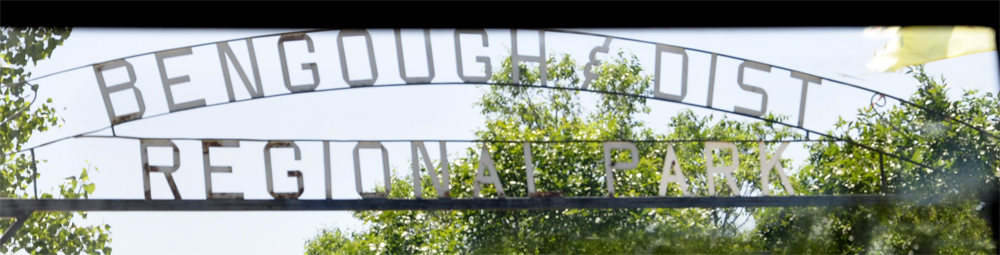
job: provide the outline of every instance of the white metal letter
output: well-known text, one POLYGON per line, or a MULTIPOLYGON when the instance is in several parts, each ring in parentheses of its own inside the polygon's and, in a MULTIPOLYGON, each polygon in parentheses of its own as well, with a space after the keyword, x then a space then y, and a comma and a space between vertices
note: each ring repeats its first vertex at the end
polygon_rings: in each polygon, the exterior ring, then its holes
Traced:
POLYGON ((243 193, 235 192, 237 193, 214 193, 212 190, 212 173, 232 173, 232 166, 212 166, 210 160, 210 147, 226 147, 239 148, 239 140, 202 140, 204 169, 206 193, 206 199, 243 199, 243 193))
POLYGON ((433 79, 435 75, 433 62, 431 41, 430 40, 430 29, 423 29, 426 54, 427 57, 428 77, 409 77, 406 75, 401 34, 401 29, 396 28, 395 31, 396 45, 397 57, 401 78, 408 84, 421 84, 430 83, 433 79))
POLYGON ((464 74, 461 50, 460 34, 466 34, 479 35, 482 37, 483 47, 488 47, 488 37, 486 31, 482 29, 456 29, 454 33, 454 40, 456 55, 456 59, 458 75, 465 83, 482 82, 487 82, 492 76, 491 62, 489 57, 485 56, 476 56, 476 61, 479 62, 484 63, 485 67, 485 75, 482 77, 467 76, 464 74))
POLYGON ((141 118, 145 109, 143 98, 139 89, 134 86, 136 79, 135 73, 131 64, 123 59, 94 65, 93 67, 105 104, 110 120, 113 125, 132 120, 141 118), (123 90, 130 89, 134 92, 138 107, 138 112, 120 116, 115 114, 110 97, 111 93, 123 90), (129 81, 124 83, 111 86, 107 86, 102 72, 121 67, 125 67, 129 77, 129 81))
POLYGON ((680 187, 684 196, 690 196, 687 183, 686 182, 686 178, 680 167, 680 165, 672 145, 669 145, 668 148, 661 174, 661 180, 659 188, 659 196, 666 196, 668 184, 672 182, 677 183, 680 187))
POLYGON ((511 65, 515 68, 511 68, 512 72, 512 80, 514 84, 520 84, 520 68, 517 68, 521 62, 535 62, 540 64, 540 78, 541 86, 546 86, 547 80, 547 67, 545 49, 544 30, 539 30, 539 56, 530 56, 520 55, 518 52, 517 33, 517 29, 511 29, 512 50, 511 57, 511 65))
POLYGON ((329 141, 323 141, 324 165, 324 180, 326 188, 326 197, 328 200, 332 199, 332 189, 331 168, 330 149, 329 145, 329 141))
POLYGON ((687 91, 688 56, 683 48, 657 44, 656 47, 656 51, 654 77, 654 88, 653 93, 655 97, 677 102, 681 102, 686 95, 687 91), (681 55, 682 59, 681 87, 681 91, 680 95, 675 95, 663 93, 660 91, 661 85, 661 56, 663 52, 668 52, 681 55))
POLYGON ((285 85, 292 93, 312 91, 319 85, 320 79, 316 63, 302 63, 301 65, 303 70, 312 70, 313 84, 291 85, 285 51, 283 44, 288 41, 304 40, 307 44, 308 53, 313 53, 314 51, 313 43, 310 37, 304 33, 293 33, 291 34, 285 34, 280 37, 278 41, 278 46, 280 62, 282 67, 284 81, 285 85))
POLYGON ((386 198, 391 192, 391 176, 388 159, 388 153, 385 147, 379 142, 364 141, 358 143, 355 147, 353 153, 355 174, 356 188, 357 191, 362 198, 386 198), (363 192, 362 187, 360 160, 359 149, 381 149, 382 156, 385 186, 385 192, 363 192))
POLYGON ((479 164, 474 183, 474 190, 473 198, 479 198, 482 184, 493 184, 501 198, 505 196, 503 186, 500 180, 490 153, 486 144, 484 144, 481 151, 479 164), (489 176, 485 176, 485 171, 489 171, 489 176))
POLYGON ((534 175, 534 166, 532 156, 531 148, 531 144, 526 141, 523 145, 524 158, 527 177, 527 186, 529 195, 536 193, 534 175))
POLYGON ((204 99, 195 100, 177 104, 175 104, 171 89, 172 85, 188 82, 190 81, 189 75, 179 76, 181 77, 168 78, 165 68, 164 59, 186 55, 191 55, 192 51, 190 47, 171 50, 155 53, 155 57, 157 61, 159 72, 164 89, 168 105, 169 111, 172 112, 199 107, 207 105, 206 104, 204 99))
POLYGON ((140 146, 141 156, 143 171, 143 176, 145 196, 145 200, 151 200, 150 176, 150 172, 158 172, 163 173, 170 188, 176 200, 180 200, 181 196, 172 177, 172 173, 176 171, 180 165, 180 159, 179 150, 173 142, 169 140, 151 139, 140 139, 140 146), (150 166, 148 162, 148 147, 171 147, 173 155, 173 166, 150 166))
POLYGON ((760 109, 759 111, 738 106, 735 106, 734 110, 738 113, 759 117, 764 115, 767 110, 767 106, 768 96, 765 90, 759 87, 745 84, 743 80, 745 67, 766 72, 770 72, 771 66, 766 65, 750 61, 745 61, 739 66, 738 77, 738 83, 742 90, 760 94, 762 98, 760 109))
POLYGON ((372 39, 369 33, 364 29, 346 29, 340 31, 337 36, 341 67, 344 81, 351 87, 371 86, 376 82, 378 75, 372 42, 372 39), (364 37, 366 44, 366 49, 370 67, 371 77, 370 79, 358 80, 351 80, 348 72, 348 68, 343 39, 345 37, 349 37, 352 36, 360 36, 364 37))
POLYGON ((789 144, 789 142, 783 142, 772 156, 770 160, 767 160, 766 151, 767 148, 764 142, 759 142, 759 149, 761 172, 762 193, 765 197, 770 195, 770 173, 772 168, 776 168, 778 174, 781 181, 785 188, 786 192, 790 195, 795 195, 794 190, 784 171, 780 161, 781 155, 785 149, 789 144))
POLYGON ((614 197, 615 194, 614 179, 615 181, 613 169, 632 169, 638 166, 639 158, 638 149, 634 143, 628 142, 617 141, 615 142, 604 142, 603 146, 604 150, 604 161, 606 172, 606 176, 605 178, 609 196, 614 197), (612 162, 612 149, 626 149, 631 151, 631 162, 612 162))
POLYGON ((584 75, 585 79, 583 83, 580 88, 584 90, 588 89, 590 84, 599 77, 599 74, 593 73, 593 69, 597 67, 600 62, 596 57, 596 53, 608 53, 610 49, 609 46, 611 42, 612 38, 607 36, 602 46, 599 46, 592 49, 589 56, 589 62, 585 65, 584 70, 584 75))
POLYGON ((739 166, 739 156, 737 146, 730 142, 706 142, 704 150, 706 170, 707 174, 709 193, 710 195, 715 196, 716 190, 714 180, 715 174, 722 174, 727 181, 734 195, 738 196, 740 191, 733 176, 733 172, 737 170, 739 166), (716 149, 730 150, 732 154, 730 166, 718 166, 714 165, 713 156, 713 150, 716 149))
POLYGON ((269 141, 267 145, 264 148, 265 172, 266 172, 267 190, 275 199, 297 199, 304 191, 304 183, 301 171, 295 170, 289 170, 287 173, 289 177, 297 177, 298 191, 296 192, 278 193, 274 192, 270 152, 271 148, 293 148, 295 156, 295 160, 301 160, 301 153, 299 147, 292 141, 269 141))
POLYGON ((438 174, 434 169, 433 165, 429 156, 427 150, 422 141, 411 141, 411 149, 412 167, 413 173, 412 177, 414 190, 416 198, 421 198, 422 196, 421 178, 418 157, 418 151, 420 152, 425 164, 425 168, 426 168, 437 193, 439 198, 445 198, 450 197, 449 167, 446 155, 447 153, 445 145, 445 142, 440 142, 441 158, 440 165, 442 178, 438 179, 438 174))
POLYGON ((709 74, 708 93, 707 101, 706 106, 712 109, 712 105, 714 96, 714 89, 715 75, 717 64, 717 54, 712 52, 711 57, 710 70, 709 74))
POLYGON ((821 79, 818 77, 794 71, 791 71, 791 77, 802 80, 803 81, 802 86, 800 101, 799 117, 798 122, 798 127, 802 127, 804 122, 804 117, 806 101, 807 93, 807 85, 811 82, 817 84, 821 84, 821 79))
POLYGON ((264 96, 262 88, 262 85, 252 40, 248 37, 246 41, 249 53, 250 61, 255 83, 251 83, 242 67, 236 57, 228 42, 221 42, 217 43, 217 47, 221 66, 226 84, 229 100, 231 103, 236 101, 232 84, 231 74, 230 76, 226 55, 232 61, 235 68, 246 88, 251 98, 259 98, 264 96), (254 89, 254 84, 256 84, 256 89, 254 89))

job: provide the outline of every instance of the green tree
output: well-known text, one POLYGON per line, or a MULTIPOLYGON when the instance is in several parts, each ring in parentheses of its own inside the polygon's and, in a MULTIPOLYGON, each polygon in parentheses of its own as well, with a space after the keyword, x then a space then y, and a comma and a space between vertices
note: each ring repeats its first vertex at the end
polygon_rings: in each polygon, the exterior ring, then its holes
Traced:
MULTIPOLYGON (((0 42, 4 64, 0 71, 1 91, 4 96, 0 112, 4 118, 0 128, 0 149, 3 153, 0 163, 0 199, 30 199, 35 197, 27 190, 34 181, 32 165, 43 161, 18 153, 34 132, 43 132, 59 124, 60 120, 52 107, 36 101, 39 87, 27 81, 32 74, 24 70, 29 61, 33 64, 50 57, 54 49, 65 41, 71 33, 71 28, 22 28, 2 27, 0 31, 0 42)), ((75 213, 86 219, 86 212, 34 212, 8 243, 0 246, 0 252, 13 252, 24 250, 32 254, 56 254, 101 253, 110 254, 110 226, 106 224, 99 226, 79 226, 71 221, 75 213)), ((95 184, 89 183, 88 168, 83 168, 81 175, 68 177, 56 192, 43 192, 38 199, 86 199, 95 190, 95 184)), ((0 230, 8 230, 15 220, 0 220, 0 230)), ((45 103, 51 103, 52 99, 47 99, 45 103)))
MULTIPOLYGON (((532 254, 559 253, 619 254, 628 253, 683 254, 699 253, 850 254, 906 254, 910 253, 985 254, 996 248, 990 240, 990 229, 981 216, 984 195, 995 195, 1000 163, 996 128, 1000 127, 1000 101, 989 92, 982 96, 971 90, 954 102, 946 96, 947 85, 926 75, 921 65, 911 70, 921 87, 909 100, 915 104, 903 104, 887 110, 861 109, 854 121, 840 120, 827 135, 850 140, 823 138, 809 145, 810 156, 789 179, 799 195, 900 194, 948 194, 942 202, 928 205, 915 201, 902 201, 891 205, 871 206, 797 208, 655 209, 501 211, 367 211, 354 213, 370 227, 354 234, 327 229, 306 243, 307 254, 502 253, 532 254), (739 231, 749 217, 756 219, 756 227, 749 231, 739 231), (875 150, 881 150, 928 167, 878 154, 875 150), (883 190, 880 180, 884 171, 886 182, 883 190), (968 123, 973 128, 957 123, 958 118, 968 123)), ((547 67, 554 83, 550 89, 492 85, 477 104, 487 118, 486 127, 475 134, 482 141, 544 141, 761 140, 801 138, 800 134, 772 122, 786 120, 784 116, 765 115, 768 121, 746 122, 697 116, 686 110, 671 118, 667 134, 656 134, 635 116, 649 112, 644 98, 624 94, 649 95, 650 77, 642 75, 637 59, 619 55, 594 69, 599 75, 590 88, 611 93, 597 94, 594 110, 584 113, 577 89, 581 69, 567 56, 548 58, 547 67)), ((740 190, 730 190, 721 177, 705 175, 704 142, 637 142, 641 160, 637 168, 615 172, 616 196, 656 196, 666 149, 672 145, 693 195, 708 196, 707 178, 713 178, 723 197, 738 192, 747 195, 761 191, 758 143, 737 143, 741 167, 734 174, 740 190)), ((537 192, 570 196, 606 196, 602 145, 598 142, 571 143, 536 143, 532 145, 537 192)), ((506 197, 528 197, 522 143, 485 142, 502 180, 506 197)), ((468 148, 462 156, 450 162, 453 197, 470 198, 482 148, 468 148)), ((390 198, 413 198, 410 176, 395 178, 390 198)), ((510 58, 506 59, 490 81, 496 84, 512 83, 510 58)), ((536 84, 540 76, 538 70, 519 65, 522 84, 536 84)), ((435 194, 427 170, 423 169, 423 194, 435 194)), ((484 184, 483 197, 499 198, 496 187, 484 184)), ((731 159, 732 155, 725 152, 714 157, 716 166, 731 159)), ((771 176, 771 190, 783 195, 778 178, 771 176)), ((681 196, 679 187, 670 183, 667 196, 681 196)), ((616 162, 629 161, 625 153, 615 153, 616 162)), ((791 169, 791 160, 781 159, 785 167, 791 169)), ((776 146, 772 144, 765 147, 770 155, 776 146)))
POLYGON ((998 176, 1000 171, 1000 142, 996 138, 1000 124, 1000 100, 989 92, 979 96, 978 91, 966 91, 960 100, 948 99, 945 79, 936 80, 926 74, 921 64, 909 70, 920 84, 918 91, 908 100, 916 105, 902 104, 883 111, 872 108, 860 109, 855 121, 840 120, 828 134, 839 137, 848 137, 856 143, 896 155, 930 167, 924 167, 886 156, 854 144, 826 139, 809 147, 811 154, 804 168, 792 178, 796 189, 807 195, 878 194, 950 194, 943 203, 930 205, 908 202, 885 206, 831 207, 817 208, 773 208, 762 211, 758 217, 757 233, 767 240, 766 247, 778 253, 788 253, 953 254, 995 254, 989 227, 980 214, 984 204, 983 195, 996 197, 998 176), (954 119, 961 119, 984 132, 957 123, 954 119), (885 190, 881 186, 881 169, 885 174, 885 190))
MULTIPOLYGON (((598 93, 594 110, 585 114, 581 105, 579 72, 583 70, 566 55, 548 57, 547 68, 555 89, 492 85, 477 104, 487 118, 486 128, 475 133, 478 139, 485 141, 599 141, 566 143, 533 143, 532 149, 537 191, 546 194, 560 194, 564 196, 607 196, 602 141, 647 141, 636 143, 641 157, 638 168, 615 171, 616 196, 656 196, 667 147, 673 145, 693 194, 708 196, 704 159, 700 157, 704 142, 693 142, 672 144, 648 141, 677 140, 737 140, 793 138, 799 136, 786 127, 778 128, 770 122, 743 123, 724 118, 716 122, 710 117, 701 118, 688 111, 672 118, 669 135, 656 134, 636 117, 649 111, 644 97, 629 96, 624 94, 650 95, 651 77, 643 74, 637 59, 620 54, 593 69, 600 77, 591 82, 591 89, 611 93, 598 93)), ((308 254, 342 253, 356 254, 455 253, 671 253, 753 251, 756 246, 737 229, 746 221, 749 211, 741 209, 647 209, 502 211, 374 211, 356 212, 355 216, 371 227, 356 234, 327 229, 305 245, 308 254)), ((507 196, 528 198, 522 143, 487 142, 478 146, 487 146, 507 196)), ((452 197, 472 198, 474 180, 479 164, 481 147, 467 149, 463 156, 450 162, 452 197)), ((721 176, 715 177, 722 195, 757 191, 757 143, 740 143, 738 147, 743 167, 735 175, 742 188, 738 191, 729 190, 721 176)), ((409 177, 394 179, 391 198, 413 198, 413 189, 409 177)), ((508 57, 494 73, 491 82, 497 84, 512 84, 512 65, 508 57)), ((521 84, 538 84, 540 71, 520 64, 521 84)), ((423 194, 435 194, 426 169, 422 169, 423 194)), ((497 188, 484 184, 483 197, 498 197, 497 188)), ((681 196, 681 189, 675 184, 670 184, 668 196, 681 196)), ((627 152, 615 153, 615 161, 629 162, 627 152)), ((714 160, 723 165, 732 155, 722 154, 714 160)), ((774 120, 782 117, 768 115, 774 120)))

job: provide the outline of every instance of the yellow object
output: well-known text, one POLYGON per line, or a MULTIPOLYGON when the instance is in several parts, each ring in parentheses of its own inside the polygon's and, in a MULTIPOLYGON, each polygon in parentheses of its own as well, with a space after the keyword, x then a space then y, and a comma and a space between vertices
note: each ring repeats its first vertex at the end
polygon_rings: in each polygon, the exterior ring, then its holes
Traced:
POLYGON ((912 27, 894 27, 883 30, 888 32, 896 31, 896 38, 886 44, 885 48, 875 53, 875 57, 867 64, 868 68, 881 72, 892 72, 907 66, 916 65, 938 60, 976 53, 997 50, 995 39, 995 31, 988 27, 960 26, 914 26, 912 27))

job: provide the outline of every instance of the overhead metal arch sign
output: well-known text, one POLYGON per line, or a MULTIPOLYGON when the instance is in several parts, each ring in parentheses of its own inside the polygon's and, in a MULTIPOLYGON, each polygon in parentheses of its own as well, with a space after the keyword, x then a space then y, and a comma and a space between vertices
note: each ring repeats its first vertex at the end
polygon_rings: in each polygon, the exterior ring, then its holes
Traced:
MULTIPOLYGON (((832 141, 851 141, 806 128, 810 87, 836 86, 889 97, 902 103, 908 102, 873 90, 795 70, 708 51, 618 37, 564 30, 476 29, 397 29, 375 33, 369 29, 310 31, 254 37, 165 50, 84 66, 92 70, 104 107, 109 124, 105 128, 59 139, 39 146, 77 137, 102 137, 138 140, 142 164, 134 167, 143 174, 144 200, 3 200, 0 216, 17 218, 34 211, 53 210, 91 211, 164 210, 196 211, 209 210, 415 210, 670 207, 739 207, 879 204, 916 197, 884 195, 796 196, 779 159, 790 142, 808 142, 812 140, 703 141, 707 175, 726 177, 724 184, 707 177, 709 197, 690 196, 685 178, 672 148, 655 157, 664 159, 657 197, 623 197, 616 195, 615 172, 636 167, 640 161, 636 142, 676 143, 693 141, 540 141, 425 140, 383 140, 269 139, 223 137, 207 139, 138 137, 115 133, 113 127, 177 112, 281 96, 329 91, 387 87, 435 85, 467 85, 514 86, 615 94, 733 114, 787 126, 832 141), (535 190, 532 145, 556 142, 602 143, 607 197, 563 197, 535 190), (262 152, 268 191, 274 200, 245 200, 242 193, 213 191, 212 177, 233 172, 231 166, 215 165, 210 160, 210 148, 239 148, 243 142, 266 142, 262 152), (592 69, 616 48, 626 43, 639 50, 638 57, 652 61, 653 89, 649 94, 624 94, 596 89, 591 85, 598 76, 592 69), (387 154, 403 153, 411 156, 416 200, 387 199, 391 184, 379 192, 363 191, 359 155, 361 150, 382 153, 384 183, 391 183, 387 154), (476 142, 480 156, 472 198, 454 198, 450 195, 449 164, 445 149, 449 142, 476 142), (515 143, 524 148, 526 178, 529 197, 506 197, 503 180, 498 174, 488 145, 496 143, 515 143), (760 196, 718 197, 716 191, 724 186, 738 190, 731 174, 741 166, 735 142, 758 142, 762 187, 760 196), (357 193, 362 199, 333 199, 331 187, 330 143, 353 143, 353 171, 357 193), (291 149, 299 160, 301 142, 320 142, 324 153, 323 176, 305 176, 301 171, 272 168, 272 149, 291 149), (178 97, 177 87, 196 82, 197 78, 183 73, 184 67, 171 62, 200 55, 206 59, 218 59, 218 63, 201 63, 195 68, 219 70, 214 84, 227 92, 223 100, 207 100, 205 96, 186 94, 178 97), (555 86, 546 62, 553 49, 576 49, 585 67, 578 87, 555 86), (521 70, 513 67, 510 84, 490 82, 498 56, 483 50, 490 47, 509 49, 510 63, 538 66, 540 78, 536 84, 521 84, 521 70), (181 163, 203 165, 205 200, 183 200, 173 176, 181 163), (181 162, 176 140, 198 140, 202 145, 203 162, 181 162), (786 101, 792 116, 788 121, 769 119, 765 115, 776 100, 786 101), (173 152, 171 164, 161 165, 149 163, 149 148, 166 148, 173 152), (737 89, 742 98, 733 102, 717 100, 719 77, 728 77, 726 90, 737 89), (168 182, 174 200, 153 200, 150 182, 168 182), (784 75, 784 84, 794 84, 779 91, 762 86, 758 77, 784 75), (273 185, 275 174, 296 180, 297 190, 277 192, 273 185), (420 166, 431 169, 432 194, 421 194, 420 166), (325 189, 326 199, 299 199, 306 189, 325 189), (783 196, 771 196, 770 174, 778 175, 783 196), (388 151, 383 144, 398 142, 409 143, 409 151, 388 151), (729 151, 732 162, 714 165, 712 155, 729 151), (667 197, 667 187, 674 183, 683 189, 684 197, 667 197), (495 188, 497 197, 485 200, 479 192, 485 185, 495 188), (326 187, 303 186, 306 178, 323 178, 326 187), (627 151, 631 160, 619 162, 612 159, 612 151, 627 151), (153 66, 137 67, 135 61, 154 61, 153 66), (694 68, 708 72, 707 77, 694 77, 694 68), (113 131, 111 137, 93 134, 106 129, 113 131), (799 95, 793 98, 775 98, 780 93, 799 95), (436 143, 441 152, 427 150, 430 143, 436 143), (159 86, 141 88, 136 83, 153 83, 159 86), (768 145, 778 144, 778 149, 770 152, 768 145), (692 85, 695 78, 708 84, 692 85), (268 77, 267 69, 280 75, 268 77), (704 98, 692 99, 696 93, 704 98)), ((857 145, 886 157, 926 166, 883 150, 857 145)), ((940 196, 918 198, 934 203, 940 196)))
MULTIPOLYGON (((208 105, 204 99, 176 100, 171 87, 192 82, 188 75, 171 75, 166 61, 173 58, 183 58, 193 55, 193 46, 166 50, 149 54, 155 57, 158 77, 137 77, 135 67, 125 58, 92 65, 107 111, 110 122, 114 125, 142 119, 146 115, 142 91, 134 86, 138 79, 152 79, 160 82, 169 113, 209 106, 268 97, 262 87, 260 66, 256 52, 260 47, 271 47, 277 50, 284 90, 270 95, 321 91, 321 72, 338 73, 348 88, 412 84, 491 84, 492 68, 497 56, 477 55, 476 51, 491 45, 490 34, 484 29, 455 29, 447 46, 437 46, 431 39, 430 29, 422 29, 422 38, 403 38, 400 28, 393 30, 393 38, 375 38, 395 41, 393 49, 374 47, 372 34, 363 29, 314 32, 319 33, 336 33, 336 45, 318 44, 305 32, 278 35, 276 45, 254 45, 254 38, 243 39, 247 51, 246 62, 241 62, 228 41, 214 43, 218 57, 221 76, 224 78, 228 101, 208 105), (292 63, 289 59, 295 49, 299 55, 316 53, 321 50, 333 51, 335 47, 338 66, 321 67, 315 62, 292 63), (422 41, 423 47, 419 50, 425 62, 421 70, 407 70, 403 40, 422 41), (116 111, 109 94, 122 91, 132 92, 139 110, 130 112, 116 111), (379 77, 380 68, 395 67, 402 83, 393 84, 379 81, 388 79, 379 77), (116 84, 110 84, 104 74, 115 70, 123 70, 128 79, 116 84), (443 66, 443 61, 454 67, 450 77, 435 76, 437 66, 443 66), (377 55, 388 55, 393 53, 395 57, 395 65, 378 65, 377 55), (352 65, 347 62, 352 52, 361 56, 363 65, 352 65), (442 47, 449 47, 448 52, 454 56, 446 59, 440 51, 442 47), (291 49, 291 42, 299 42, 307 47, 291 49), (363 42, 358 45, 349 45, 345 40, 357 39, 363 42), (303 82, 293 82, 293 77, 305 73, 303 78, 303 82), (470 63, 481 70, 469 70, 470 63), (471 44, 462 41, 476 41, 471 44)), ((769 97, 766 89, 746 81, 744 75, 750 70, 771 73, 773 67, 791 72, 789 78, 801 84, 801 95, 798 101, 797 127, 802 127, 805 119, 808 87, 822 84, 823 78, 802 72, 726 55, 662 44, 639 41, 652 49, 655 58, 653 98, 676 102, 685 102, 688 89, 689 52, 709 54, 711 58, 707 101, 703 106, 712 108, 715 89, 715 78, 720 57, 739 61, 739 66, 731 71, 737 74, 737 82, 741 90, 760 98, 755 104, 730 108, 733 112, 761 118, 767 111, 769 97), (671 64, 679 70, 665 70, 668 55, 679 61, 671 64), (676 73, 678 77, 660 76, 665 72, 676 73), (670 83, 678 88, 665 88, 670 83), (680 90, 678 93, 665 90, 680 90)), ((518 39, 519 29, 509 29, 503 47, 510 47, 510 61, 514 64, 534 64, 540 68, 539 84, 520 84, 520 69, 512 69, 511 85, 549 86, 546 47, 561 46, 546 44, 547 33, 595 38, 604 41, 590 50, 582 83, 577 89, 585 91, 596 76, 591 69, 600 63, 599 53, 609 54, 611 43, 616 41, 637 42, 631 39, 559 30, 531 30, 527 32, 535 41, 525 44, 523 39, 518 39)), ((525 37, 526 31, 520 31, 521 37, 525 37)))

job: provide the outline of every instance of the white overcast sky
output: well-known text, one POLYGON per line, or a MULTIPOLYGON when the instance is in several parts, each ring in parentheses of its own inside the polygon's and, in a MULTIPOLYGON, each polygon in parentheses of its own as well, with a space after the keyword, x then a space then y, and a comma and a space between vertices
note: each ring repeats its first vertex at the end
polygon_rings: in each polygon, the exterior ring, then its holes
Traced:
MULTIPOLYGON (((474 106, 483 89, 468 85, 385 87, 379 85, 400 84, 393 31, 373 28, 370 32, 379 78, 372 88, 338 90, 259 99, 190 110, 122 124, 114 127, 118 136, 209 138, 411 140, 472 139, 485 120, 474 106)), ((346 212, 285 212, 92 212, 81 224, 109 223, 112 227, 115 254, 301 254, 304 242, 323 227, 364 228, 346 212)), ((864 68, 867 60, 891 38, 863 36, 863 27, 842 28, 706 29, 574 29, 580 31, 642 40, 729 55, 854 84, 907 99, 917 89, 917 81, 902 73, 875 73, 864 68)), ((242 66, 250 73, 246 37, 297 31, 244 29, 106 29, 76 28, 68 40, 47 59, 30 68, 36 77, 82 66, 86 67, 34 81, 41 86, 40 98, 52 98, 66 125, 32 137, 29 146, 109 126, 109 121, 93 70, 89 65, 144 53, 219 41, 228 41, 242 66)), ((123 199, 144 198, 138 140, 98 138, 64 140, 35 150, 38 157, 49 161, 37 165, 41 174, 39 190, 48 191, 89 164, 100 169, 90 175, 98 187, 92 198, 123 199)), ((209 105, 228 101, 215 44, 192 48, 193 54, 164 60, 168 77, 190 76, 190 82, 172 86, 175 103, 204 99, 209 105)), ((217 173, 212 176, 215 192, 243 192, 247 199, 269 199, 264 176, 262 142, 241 142, 240 147, 211 149, 212 165, 233 167, 233 174, 217 173)), ((292 85, 312 82, 312 74, 301 69, 301 63, 315 62, 319 69, 320 89, 348 88, 341 73, 337 39, 338 30, 310 33, 316 52, 309 54, 303 41, 285 43, 292 85)), ((868 104, 872 94, 824 80, 822 85, 809 84, 805 127, 825 133, 839 117, 852 119, 858 109, 868 104)), ((966 88, 995 93, 999 88, 997 52, 987 52, 927 63, 929 74, 946 76, 955 98, 966 88)), ((303 199, 324 199, 322 143, 298 142, 303 158, 296 162, 290 149, 275 149, 272 153, 276 192, 292 191, 297 183, 283 173, 288 170, 302 170, 305 180, 303 199)), ((788 123, 796 123, 802 82, 789 77, 789 71, 775 68, 770 72, 746 71, 745 82, 768 90, 768 111, 790 116, 788 123)), ((716 73, 714 107, 731 110, 736 106, 758 109, 761 96, 741 90, 735 80, 740 60, 720 56, 716 73)), ((466 76, 481 76, 483 66, 475 61, 475 56, 489 56, 494 67, 512 46, 509 29, 487 29, 489 46, 484 48, 478 36, 465 35, 460 38, 466 76)), ((177 140, 182 164, 174 176, 184 199, 205 199, 203 163, 199 141, 177 140)), ((153 53, 125 59, 135 67, 136 85, 143 93, 147 117, 169 112, 153 53)), ((278 57, 277 36, 253 39, 265 96, 287 94, 278 57)), ((452 29, 431 29, 435 82, 458 82, 452 29)), ((545 54, 570 53, 580 65, 586 63, 590 50, 604 43, 603 37, 551 32, 545 32, 545 54)), ((355 192, 351 143, 331 143, 334 198, 360 198, 355 192)), ((688 93, 683 101, 704 106, 706 102, 710 54, 689 51, 688 93)), ((403 30, 405 65, 410 76, 422 76, 428 73, 420 30, 403 30)), ((344 39, 350 77, 370 77, 364 43, 359 36, 344 39)), ((637 55, 648 75, 654 72, 655 49, 654 45, 615 39, 611 42, 612 54, 618 50, 637 55)), ((652 114, 642 116, 656 131, 665 132, 668 119, 686 106, 651 101, 652 114)), ((364 187, 367 191, 382 179, 379 153, 366 151, 361 154, 364 187)), ((664 53, 662 92, 679 93, 679 57, 664 53)), ((392 168, 399 174, 408 173, 409 143, 386 143, 392 168)), ((537 31, 519 29, 518 48, 522 55, 538 55, 537 31)), ((116 111, 123 113, 137 109, 131 93, 111 94, 116 111)), ((173 198, 161 174, 151 175, 153 199, 173 198)), ((170 150, 150 149, 151 165, 170 165, 170 150)), ((234 68, 230 68, 237 100, 250 98, 234 68)), ((784 155, 795 160, 791 169, 797 168, 806 154, 796 143, 784 155)), ((128 79, 120 69, 106 72, 109 86, 128 79)), ((472 144, 449 143, 450 159, 472 144)), ((427 143, 431 152, 438 151, 437 143, 427 143)), ((581 94, 586 103, 592 101, 592 95, 581 94)), ((695 109, 698 114, 713 114, 709 110, 695 109)), ((95 134, 110 135, 110 129, 95 134)))

